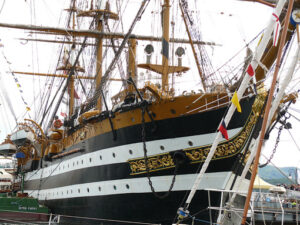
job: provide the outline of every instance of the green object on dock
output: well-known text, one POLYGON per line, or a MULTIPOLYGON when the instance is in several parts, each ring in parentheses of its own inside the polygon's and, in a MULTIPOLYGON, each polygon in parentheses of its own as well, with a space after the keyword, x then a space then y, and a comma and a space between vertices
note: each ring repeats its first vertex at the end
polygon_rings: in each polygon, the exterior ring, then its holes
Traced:
POLYGON ((39 204, 37 200, 38 199, 27 197, 21 197, 23 198, 17 197, 2 197, 1 195, 0 200, 0 211, 4 210, 7 211, 12 211, 31 212, 44 213, 48 213, 48 208, 39 204))

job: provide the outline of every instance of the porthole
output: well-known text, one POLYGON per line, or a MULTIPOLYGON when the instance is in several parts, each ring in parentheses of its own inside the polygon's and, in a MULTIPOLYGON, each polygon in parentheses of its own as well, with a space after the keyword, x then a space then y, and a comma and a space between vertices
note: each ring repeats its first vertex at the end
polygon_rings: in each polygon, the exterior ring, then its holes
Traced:
POLYGON ((169 111, 173 114, 176 114, 176 111, 173 109, 172 109, 169 111))
POLYGON ((89 188, 87 188, 87 192, 89 192, 89 188))
POLYGON ((114 152, 112 155, 115 159, 116 156, 114 152))
POLYGON ((99 185, 98 190, 101 191, 101 187, 99 185))
POLYGON ((71 195, 73 192, 71 188, 71 190, 71 195))
POLYGON ((75 162, 73 162, 73 168, 75 166, 75 162))
POLYGON ((80 189, 78 189, 78 193, 80 193, 80 189))
POLYGON ((69 193, 68 189, 67 191, 67 195, 69 193))
POLYGON ((188 141, 189 146, 193 146, 193 142, 192 141, 188 141))
POLYGON ((100 154, 100 160, 102 160, 102 156, 100 154))
POLYGON ((130 154, 131 154, 132 156, 133 152, 130 148, 129 153, 130 154))
POLYGON ((92 158, 89 158, 89 161, 92 162, 92 158))
POLYGON ((60 193, 63 195, 63 192, 60 193))
POLYGON ((117 188, 116 185, 113 186, 114 190, 118 189, 117 188))
POLYGON ((162 150, 166 149, 164 147, 164 146, 161 145, 160 148, 162 150))
POLYGON ((77 162, 77 166, 79 164, 78 160, 77 162))
POLYGON ((83 165, 83 160, 81 162, 83 165))
POLYGON ((131 187, 127 184, 126 183, 126 188, 129 189, 131 187))

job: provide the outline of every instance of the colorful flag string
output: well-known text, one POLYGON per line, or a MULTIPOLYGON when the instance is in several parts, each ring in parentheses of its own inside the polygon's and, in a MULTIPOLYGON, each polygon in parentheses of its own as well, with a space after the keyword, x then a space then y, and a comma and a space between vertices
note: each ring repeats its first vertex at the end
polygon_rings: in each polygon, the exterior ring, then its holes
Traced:
MULTIPOLYGON (((10 62, 5 55, 3 51, 2 50, 2 54, 5 60, 8 65, 9 71, 13 78, 15 83, 16 83, 17 89, 18 89, 22 100, 25 106, 26 111, 28 111, 28 113, 31 109, 28 104, 25 100, 23 94, 24 93, 22 88, 21 84, 20 84, 18 79, 11 69, 10 66, 11 63, 10 62)), ((29 117, 30 119, 30 114, 29 117)))

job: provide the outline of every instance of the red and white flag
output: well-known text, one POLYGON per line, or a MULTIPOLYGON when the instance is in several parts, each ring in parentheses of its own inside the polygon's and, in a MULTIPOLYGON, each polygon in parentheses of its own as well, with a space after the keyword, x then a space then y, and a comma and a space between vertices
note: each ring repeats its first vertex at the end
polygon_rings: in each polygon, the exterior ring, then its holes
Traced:
POLYGON ((255 73, 254 69, 253 68, 251 62, 248 67, 246 73, 247 71, 248 75, 252 77, 255 73))
POLYGON ((229 140, 228 135, 227 128, 225 124, 224 120, 223 120, 219 128, 219 130, 221 133, 224 139, 225 138, 227 140, 229 140))
POLYGON ((281 26, 279 18, 277 14, 276 13, 272 13, 273 19, 274 20, 275 20, 273 35, 273 46, 275 46, 276 48, 278 41, 280 32, 281 26))

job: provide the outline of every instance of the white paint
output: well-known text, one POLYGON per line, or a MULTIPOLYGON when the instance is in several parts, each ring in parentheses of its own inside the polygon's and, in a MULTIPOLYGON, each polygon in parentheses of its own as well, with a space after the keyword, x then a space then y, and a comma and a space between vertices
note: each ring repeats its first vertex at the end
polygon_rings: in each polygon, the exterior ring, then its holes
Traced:
MULTIPOLYGON (((85 197, 100 196, 121 194, 142 193, 151 193, 151 191, 147 177, 137 178, 116 180, 79 184, 66 186, 55 188, 40 190, 25 190, 30 196, 43 200, 65 199, 70 198, 85 197), (126 185, 129 185, 127 189, 126 185)), ((230 183, 233 181, 229 180, 231 172, 218 172, 216 173, 209 173, 205 175, 198 188, 198 190, 209 189, 223 189, 227 186, 228 180, 230 183)), ((198 174, 187 174, 183 175, 176 175, 176 181, 172 190, 173 191, 181 191, 190 190, 197 175, 198 174)), ((154 187, 157 192, 163 192, 168 191, 173 177, 174 176, 163 176, 151 177, 152 182, 154 187)))
MULTIPOLYGON (((52 176, 72 171, 91 167, 107 165, 126 162, 131 159, 139 158, 144 157, 143 147, 143 143, 134 143, 136 144, 131 144, 114 147, 100 150, 90 153, 88 153, 60 162, 39 170, 28 173, 25 176, 25 180, 33 180, 47 177, 51 175, 52 176), (129 150, 132 150, 132 154, 129 153, 129 150), (115 158, 113 155, 114 152, 115 158)), ((160 140, 150 141, 146 143, 148 151, 148 156, 155 155, 177 150, 206 145, 211 144, 214 137, 216 133, 211 133, 209 134, 198 135, 192 136, 166 139, 160 140), (188 144, 189 140, 193 143, 193 147, 188 144), (160 146, 164 146, 164 150, 161 150, 160 146)), ((229 138, 237 135, 241 128, 235 128, 237 129, 228 130, 229 138)))

